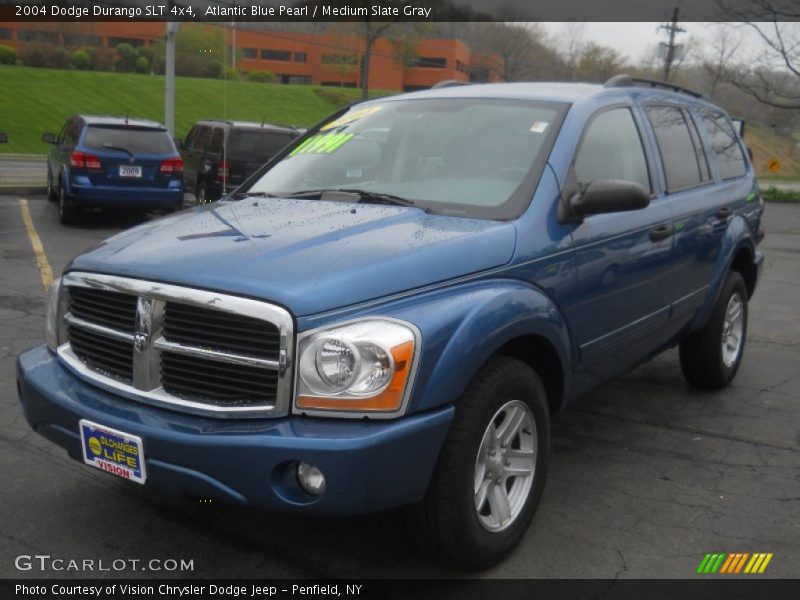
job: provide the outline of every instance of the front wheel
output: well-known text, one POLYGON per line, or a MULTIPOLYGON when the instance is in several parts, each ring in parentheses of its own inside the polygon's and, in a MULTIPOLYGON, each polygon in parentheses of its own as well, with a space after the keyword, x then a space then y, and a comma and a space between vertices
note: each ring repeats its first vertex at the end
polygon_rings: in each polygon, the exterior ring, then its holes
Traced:
POLYGON ((693 386, 708 389, 721 389, 727 386, 736 375, 742 359, 747 330, 748 310, 748 292, 742 276, 738 272, 730 271, 708 321, 704 327, 686 337, 680 344, 680 364, 685 379, 693 386))
POLYGON ((545 390, 539 378, 531 368, 515 358, 497 356, 480 370, 456 406, 456 413, 426 497, 414 510, 422 545, 434 551, 447 562, 461 569, 482 569, 501 561, 515 548, 527 530, 543 492, 549 454, 549 410, 545 390))

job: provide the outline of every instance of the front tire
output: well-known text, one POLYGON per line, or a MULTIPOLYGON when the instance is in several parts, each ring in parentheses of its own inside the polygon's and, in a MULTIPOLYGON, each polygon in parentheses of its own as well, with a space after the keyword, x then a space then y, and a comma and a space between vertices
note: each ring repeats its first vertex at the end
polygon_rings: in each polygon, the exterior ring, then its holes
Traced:
POLYGON ((205 182, 202 181, 197 183, 196 190, 196 201, 197 205, 201 205, 209 203, 207 192, 207 188, 205 182))
POLYGON ((426 496, 414 510, 421 544, 455 567, 470 570, 486 568, 501 561, 517 546, 528 528, 543 492, 549 455, 549 409, 545 390, 539 378, 531 368, 515 358, 496 356, 479 371, 456 406, 456 413, 426 496))
POLYGON ((742 276, 737 271, 731 271, 728 275, 707 324, 701 329, 687 336, 680 344, 680 364, 685 379, 693 386, 706 389, 721 389, 729 385, 738 371, 743 355, 747 329, 748 313, 748 292, 742 276))

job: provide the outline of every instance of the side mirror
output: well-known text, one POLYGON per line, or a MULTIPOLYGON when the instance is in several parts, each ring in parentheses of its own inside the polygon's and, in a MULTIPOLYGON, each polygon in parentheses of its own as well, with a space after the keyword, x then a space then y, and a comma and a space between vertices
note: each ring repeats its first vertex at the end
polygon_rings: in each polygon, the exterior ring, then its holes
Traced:
POLYGON ((2 132, 0 132, 0 143, 7 143, 8 141, 8 137, 6 133, 2 132))
POLYGON ((50 144, 55 144, 56 142, 56 135, 53 133, 44 133, 42 136, 42 142, 50 144))
POLYGON ((638 183, 620 180, 594 180, 585 189, 574 194, 566 199, 566 208, 562 204, 559 208, 559 220, 563 222, 574 222, 579 221, 587 215, 637 210, 647 207, 650 202, 650 194, 638 183))

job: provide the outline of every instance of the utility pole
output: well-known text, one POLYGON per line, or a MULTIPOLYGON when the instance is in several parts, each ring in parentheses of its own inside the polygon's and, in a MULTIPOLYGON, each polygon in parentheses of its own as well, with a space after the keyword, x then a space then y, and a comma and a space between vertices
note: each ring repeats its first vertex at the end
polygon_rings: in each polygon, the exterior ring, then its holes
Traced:
POLYGON ((165 124, 169 132, 171 137, 175 137, 175 37, 181 25, 177 22, 166 22, 166 50, 165 81, 165 124))
POLYGON ((677 5, 674 10, 671 23, 667 25, 661 25, 660 28, 669 32, 669 41, 666 47, 664 74, 663 78, 665 82, 669 81, 672 64, 675 58, 675 51, 676 49, 675 38, 677 34, 685 32, 686 30, 678 26, 679 8, 677 5))

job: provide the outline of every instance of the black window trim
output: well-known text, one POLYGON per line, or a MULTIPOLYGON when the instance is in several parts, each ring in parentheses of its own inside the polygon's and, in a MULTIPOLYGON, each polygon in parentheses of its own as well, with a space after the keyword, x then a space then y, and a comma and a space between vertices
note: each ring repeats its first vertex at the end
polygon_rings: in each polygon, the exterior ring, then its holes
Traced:
MULTIPOLYGON (((696 127, 690 111, 688 105, 666 101, 643 102, 644 112, 655 139, 661 170, 664 177, 665 188, 664 195, 667 196, 692 190, 712 185, 716 183, 715 179, 711 177, 704 181, 702 180, 695 184, 671 189, 669 183, 664 163, 663 157, 654 126, 647 113, 647 108, 672 108, 680 110, 686 122, 692 144, 695 148, 695 155, 698 160, 696 144, 691 131, 690 123, 696 127)), ((701 164, 698 161, 698 170, 701 164)), ((707 157, 706 162, 708 166, 707 157)))
POLYGON ((649 192, 651 200, 658 198, 654 185, 651 158, 648 152, 642 129, 636 118, 635 105, 621 102, 601 107, 588 118, 579 138, 575 151, 572 157, 568 171, 567 181, 573 181, 577 185, 577 179, 574 171, 575 163, 583 145, 585 136, 597 117, 604 113, 623 108, 628 110, 632 119, 638 135, 645 160, 645 164, 650 187, 649 192))
POLYGON ((710 150, 715 154, 715 165, 716 169, 715 178, 718 177, 719 182, 732 181, 747 177, 750 170, 743 142, 732 123, 730 117, 722 111, 716 111, 710 108, 704 107, 698 110, 698 115, 701 121, 706 117, 710 117, 714 120, 721 118, 725 120, 730 127, 739 150, 744 166, 744 172, 740 175, 732 177, 723 178, 720 173, 719 166, 716 160, 716 152, 710 144, 712 142, 708 138, 708 133, 704 131, 701 134, 710 146, 710 150))

